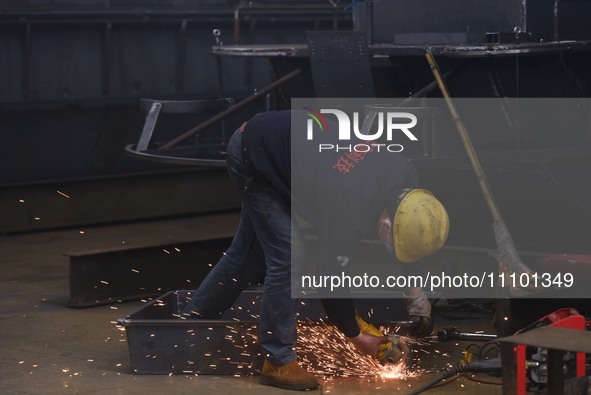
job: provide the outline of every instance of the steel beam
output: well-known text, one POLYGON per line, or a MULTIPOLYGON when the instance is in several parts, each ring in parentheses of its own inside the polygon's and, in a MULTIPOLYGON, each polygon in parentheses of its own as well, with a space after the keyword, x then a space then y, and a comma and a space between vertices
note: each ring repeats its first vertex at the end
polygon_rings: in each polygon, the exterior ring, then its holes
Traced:
POLYGON ((232 241, 228 237, 209 240, 198 240, 130 247, 128 246, 89 251, 69 252, 64 255, 69 257, 70 294, 69 307, 87 307, 157 296, 167 291, 183 288, 196 288, 232 241))

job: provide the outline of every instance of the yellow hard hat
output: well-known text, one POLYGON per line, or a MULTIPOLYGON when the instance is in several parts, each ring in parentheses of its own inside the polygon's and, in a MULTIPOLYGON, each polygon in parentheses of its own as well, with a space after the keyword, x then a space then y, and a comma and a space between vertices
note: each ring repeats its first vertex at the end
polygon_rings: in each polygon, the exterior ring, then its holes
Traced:
POLYGON ((443 205, 428 191, 424 189, 411 189, 405 191, 401 198, 394 216, 393 243, 396 256, 401 262, 411 263, 436 252, 445 244, 449 229, 449 217, 443 205))

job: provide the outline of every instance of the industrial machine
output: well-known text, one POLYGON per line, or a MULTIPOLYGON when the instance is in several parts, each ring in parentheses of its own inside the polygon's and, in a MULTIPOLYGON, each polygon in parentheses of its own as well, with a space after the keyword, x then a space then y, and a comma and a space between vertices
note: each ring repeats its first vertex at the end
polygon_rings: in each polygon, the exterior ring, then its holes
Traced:
MULTIPOLYGON (((502 353, 497 341, 502 340, 495 334, 475 332, 463 332, 454 327, 443 328, 438 331, 437 337, 440 342, 454 341, 485 342, 489 345, 493 345, 493 354, 482 353, 486 346, 479 347, 479 353, 466 349, 463 363, 445 372, 439 380, 467 371, 472 372, 494 372, 497 376, 501 375, 501 362, 499 358, 503 359, 504 372, 511 372, 511 377, 503 377, 505 388, 509 388, 511 393, 523 395, 529 392, 536 393, 547 390, 552 394, 556 393, 556 387, 548 388, 551 382, 559 382, 561 386, 560 393, 578 393, 564 391, 563 384, 565 380, 587 376, 586 364, 591 356, 585 355, 586 345, 582 344, 577 345, 569 344, 569 339, 555 340, 556 344, 564 344, 553 348, 566 351, 559 354, 559 366, 551 368, 550 354, 554 351, 549 351, 549 347, 528 345, 519 343, 520 335, 543 327, 562 328, 588 332, 590 336, 591 322, 573 308, 562 308, 538 319, 526 327, 519 330, 512 336, 506 339, 512 344, 511 358, 502 353), (504 359, 511 359, 512 364, 504 359)), ((434 380, 412 393, 418 394, 434 385, 438 380, 434 380)), ((550 335, 545 335, 535 331, 538 342, 545 343, 550 335)), ((575 388, 580 388, 580 384, 575 388)))

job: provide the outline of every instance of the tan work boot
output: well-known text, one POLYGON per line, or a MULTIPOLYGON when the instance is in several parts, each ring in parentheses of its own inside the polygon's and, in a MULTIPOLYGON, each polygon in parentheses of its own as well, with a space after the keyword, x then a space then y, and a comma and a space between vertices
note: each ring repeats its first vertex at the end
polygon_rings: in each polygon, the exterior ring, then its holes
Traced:
POLYGON ((315 376, 298 365, 297 360, 295 360, 287 364, 278 366, 271 363, 266 359, 265 360, 259 382, 264 385, 275 386, 282 389, 293 390, 305 390, 318 388, 319 384, 315 376))

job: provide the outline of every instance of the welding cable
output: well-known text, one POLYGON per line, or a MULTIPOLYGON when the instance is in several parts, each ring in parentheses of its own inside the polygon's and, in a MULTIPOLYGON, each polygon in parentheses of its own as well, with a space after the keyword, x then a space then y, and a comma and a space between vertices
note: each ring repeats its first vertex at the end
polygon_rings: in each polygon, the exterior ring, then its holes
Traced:
MULTIPOLYGON (((494 341, 492 342, 488 342, 481 346, 477 344, 473 343, 469 344, 466 348, 465 351, 469 353, 472 348, 476 348, 477 352, 471 352, 472 356, 477 355, 480 361, 488 359, 497 358, 500 354, 500 347, 498 342, 494 341)), ((491 380, 480 377, 475 376, 472 372, 467 372, 461 375, 469 380, 479 383, 483 384, 498 385, 502 385, 502 380, 491 380)), ((470 360, 463 360, 467 363, 471 362, 471 358, 470 360)))
MULTIPOLYGON (((479 359, 483 359, 484 358, 480 357, 482 350, 480 346, 478 344, 474 343, 470 343, 465 349, 466 352, 468 352, 473 355, 479 355, 479 359), (474 348, 478 351, 476 352, 471 352, 469 351, 473 348, 474 348)), ((467 361, 465 362, 469 362, 471 361, 467 361)))
POLYGON ((495 341, 491 341, 493 342, 488 342, 482 345, 480 349, 479 356, 479 360, 489 359, 498 357, 500 354, 500 347, 499 342, 495 341))
MULTIPOLYGON (((487 342, 481 345, 475 343, 471 343, 465 348, 465 352, 467 352, 474 356, 478 356, 478 360, 482 360, 495 358, 500 355, 500 344, 496 341, 490 341, 492 342, 487 342), (470 351, 474 349, 477 351, 470 351)), ((471 362, 471 360, 465 360, 465 362, 471 362)))
POLYGON ((502 385, 503 383, 502 378, 498 378, 497 380, 490 379, 486 379, 479 377, 469 375, 473 372, 467 372, 462 375, 462 376, 471 381, 473 381, 480 384, 495 385, 502 385))
POLYGON ((468 372, 478 373, 479 372, 498 372, 501 368, 501 358, 495 358, 493 359, 485 360, 456 366, 449 369, 445 370, 443 374, 436 378, 426 383, 422 386, 412 391, 407 395, 418 395, 434 387, 442 381, 455 375, 468 372))

